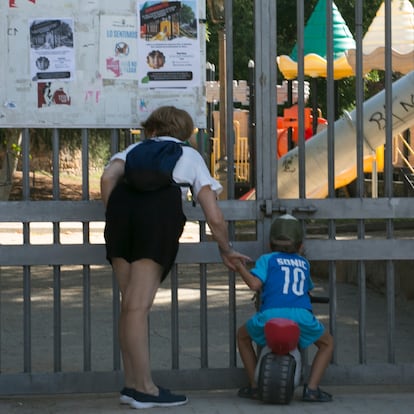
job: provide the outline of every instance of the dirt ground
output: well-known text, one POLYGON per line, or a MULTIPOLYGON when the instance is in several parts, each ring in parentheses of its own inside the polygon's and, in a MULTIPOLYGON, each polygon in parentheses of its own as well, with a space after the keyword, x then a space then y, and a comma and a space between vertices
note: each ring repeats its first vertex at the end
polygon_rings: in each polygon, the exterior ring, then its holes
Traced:
MULTIPOLYGON (((51 174, 40 171, 30 172, 30 200, 49 200, 53 199, 53 178, 51 174)), ((62 200, 82 200, 82 177, 79 175, 63 173, 59 177, 59 198, 62 200)), ((22 172, 15 172, 13 179, 13 183, 9 201, 17 201, 22 199, 22 172)), ((91 175, 89 178, 89 199, 92 200, 100 199, 100 195, 99 182, 100 174, 96 173, 91 175)))

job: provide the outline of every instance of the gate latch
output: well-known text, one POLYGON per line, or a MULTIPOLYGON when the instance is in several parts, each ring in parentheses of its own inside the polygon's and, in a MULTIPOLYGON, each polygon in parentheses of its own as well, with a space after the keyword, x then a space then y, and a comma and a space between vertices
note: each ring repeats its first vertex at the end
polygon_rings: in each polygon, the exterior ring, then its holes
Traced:
POLYGON ((283 205, 273 206, 272 200, 265 200, 261 206, 261 210, 266 217, 272 217, 273 213, 277 213, 284 214, 297 212, 295 213, 313 214, 318 210, 314 205, 300 206, 289 208, 283 205))

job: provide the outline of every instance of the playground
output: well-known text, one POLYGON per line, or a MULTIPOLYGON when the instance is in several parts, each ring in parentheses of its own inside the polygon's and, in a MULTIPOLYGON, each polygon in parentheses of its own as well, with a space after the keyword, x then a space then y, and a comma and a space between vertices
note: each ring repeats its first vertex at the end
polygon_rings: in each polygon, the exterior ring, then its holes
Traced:
MULTIPOLYGON (((318 168, 307 170, 307 180, 312 184, 307 189, 307 197, 314 198, 323 198, 327 196, 327 187, 320 184, 327 175, 326 170, 327 149, 328 145, 327 134, 328 121, 318 110, 316 130, 313 134, 313 122, 312 109, 307 106, 304 110, 304 125, 307 162, 318 168)), ((279 175, 281 182, 279 186, 279 197, 284 198, 292 198, 297 196, 297 190, 292 188, 291 175, 285 180, 286 170, 296 169, 297 149, 299 143, 298 130, 299 117, 298 112, 298 106, 295 105, 284 110, 284 116, 277 118, 276 145, 276 152, 275 156, 279 161, 279 175), (284 186, 285 181, 289 182, 289 190, 284 186)), ((357 178, 356 155, 356 143, 354 136, 355 115, 347 113, 335 123, 335 136, 337 172, 335 176, 335 189, 341 189, 353 182, 357 178)), ((414 148, 410 137, 414 135, 414 117, 410 114, 398 127, 394 135, 392 153, 393 166, 397 180, 403 180, 410 192, 414 191, 414 148)), ((234 152, 235 178, 236 183, 249 183, 250 169, 249 130, 249 110, 235 110, 233 123, 235 141, 234 152)), ((375 184, 378 180, 378 175, 384 172, 384 152, 385 136, 372 128, 372 135, 364 137, 367 142, 363 165, 363 172, 372 178, 373 186, 373 196, 378 193, 375 184)), ((218 179, 218 165, 222 155, 220 151, 221 146, 220 141, 219 111, 213 113, 215 135, 212 139, 211 170, 218 179)), ((403 95, 412 83, 413 74, 405 76, 396 86, 402 91, 401 96, 397 95, 396 99, 400 99, 403 105, 412 106, 410 94, 403 95)), ((364 105, 369 115, 381 117, 381 108, 376 106, 376 102, 381 102, 381 96, 373 98, 364 105)), ((242 195, 242 199, 250 198, 255 193, 250 190, 247 194, 242 195)), ((373 120, 377 125, 382 118, 377 121, 373 120)), ((365 125, 370 125, 368 119, 365 125)))
MULTIPOLYGON (((278 161, 278 198, 294 198, 299 196, 297 175, 291 173, 298 170, 298 145, 304 145, 306 157, 306 198, 325 198, 328 194, 328 156, 329 140, 334 138, 335 156, 334 186, 336 190, 343 189, 342 194, 349 194, 347 186, 357 179, 357 141, 355 137, 357 118, 355 110, 341 114, 334 121, 333 129, 329 132, 327 115, 322 113, 316 98, 316 78, 327 78, 326 41, 322 31, 326 20, 325 1, 319 1, 304 28, 305 43, 304 60, 304 74, 308 78, 303 87, 304 108, 299 105, 297 80, 298 75, 297 50, 295 46, 290 55, 277 56, 278 69, 286 80, 276 88, 277 104, 283 108, 283 114, 277 117, 275 134, 276 144, 275 157, 278 161)), ((414 29, 412 21, 414 10, 409 0, 392 1, 392 68, 398 76, 393 85, 394 99, 400 102, 402 118, 393 122, 392 167, 396 183, 401 182, 405 188, 404 195, 414 195, 414 117, 411 109, 413 105, 412 89, 414 64, 414 29)), ((385 164, 384 151, 386 138, 385 129, 385 116, 383 108, 385 89, 363 101, 364 126, 363 153, 363 173, 371 182, 371 197, 378 197, 378 180, 384 172, 385 164)), ((235 109, 233 114, 235 183, 246 191, 240 198, 247 199, 254 197, 254 185, 251 178, 251 162, 255 153, 254 120, 250 114, 254 109, 235 109)), ((334 50, 333 73, 334 82, 356 75, 355 40, 334 3, 333 12, 333 38, 334 50)), ((381 37, 385 31, 385 6, 383 2, 364 37, 363 75, 373 70, 385 70, 384 48, 381 37)), ((223 158, 225 146, 220 128, 220 111, 215 110, 212 115, 212 142, 211 171, 219 179, 219 162, 223 158)), ((249 95, 254 95, 253 86, 241 81, 233 81, 233 94, 235 102, 250 105, 249 95)), ((211 81, 207 82, 207 97, 210 102, 218 102, 219 95, 211 81)))

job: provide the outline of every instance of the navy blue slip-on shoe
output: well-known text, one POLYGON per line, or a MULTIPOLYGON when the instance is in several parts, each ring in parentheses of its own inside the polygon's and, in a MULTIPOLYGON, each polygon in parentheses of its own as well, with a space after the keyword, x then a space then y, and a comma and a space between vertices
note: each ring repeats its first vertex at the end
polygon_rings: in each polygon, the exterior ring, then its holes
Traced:
POLYGON ((152 395, 133 390, 132 396, 133 400, 129 402, 130 408, 140 409, 156 407, 169 407, 183 405, 189 401, 185 395, 177 395, 173 394, 167 390, 159 387, 159 395, 157 396, 152 395))
POLYGON ((132 396, 135 390, 131 388, 125 387, 120 391, 120 396, 119 401, 120 399, 120 404, 129 404, 133 401, 133 397, 132 396))

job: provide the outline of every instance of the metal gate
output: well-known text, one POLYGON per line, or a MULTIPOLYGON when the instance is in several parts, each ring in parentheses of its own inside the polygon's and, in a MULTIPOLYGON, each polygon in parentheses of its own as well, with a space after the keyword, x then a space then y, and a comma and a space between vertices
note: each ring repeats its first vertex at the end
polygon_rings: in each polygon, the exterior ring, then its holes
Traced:
MULTIPOLYGON (((299 115, 299 139, 297 148, 280 159, 276 159, 276 35, 277 0, 255 0, 254 145, 249 150, 255 166, 255 198, 247 200, 233 200, 234 176, 226 176, 229 199, 220 201, 235 247, 255 258, 267 249, 267 235, 273 217, 288 211, 302 220, 307 227, 306 254, 313 266, 323 274, 317 285, 331 297, 329 308, 318 309, 336 339, 335 355, 323 381, 336 384, 377 383, 412 384, 414 380, 412 336, 409 329, 400 324, 399 289, 412 284, 413 238, 410 232, 399 233, 402 223, 407 227, 414 215, 414 205, 410 197, 394 197, 392 151, 385 150, 384 193, 378 198, 364 197, 363 155, 370 143, 367 133, 372 124, 378 128, 375 135, 383 134, 386 148, 392 148, 393 135, 414 119, 414 73, 409 74, 400 86, 392 84, 390 38, 386 31, 386 89, 374 102, 380 109, 366 123, 366 112, 373 108, 364 104, 361 54, 356 55, 356 110, 337 124, 333 113, 334 87, 332 52, 328 58, 328 128, 314 144, 304 142, 304 115, 299 115), (350 125, 356 150, 351 154, 356 171, 357 191, 355 197, 338 197, 335 187, 337 138, 350 125), (322 167, 319 179, 327 188, 327 198, 314 198, 307 196, 312 158, 322 167), (369 326, 372 302, 371 283, 383 279, 384 293, 374 298, 383 302, 382 325, 369 326), (322 155, 317 142, 327 143, 323 162, 313 154, 322 155), (343 308, 345 295, 352 295, 351 309, 343 308), (287 188, 294 188, 297 194, 285 196, 287 188), (315 152, 306 149, 313 145, 317 147, 315 152)), ((32 201, 30 197, 30 130, 24 129, 22 145, 23 196, 21 201, 0 202, 0 221, 4 228, 18 224, 21 239, 17 242, 10 240, 0 246, 0 395, 12 394, 117 391, 122 383, 122 369, 117 338, 119 295, 112 273, 106 261, 101 236, 104 213, 101 201, 89 199, 88 130, 82 130, 82 195, 80 200, 62 201, 59 192, 59 129, 53 129, 52 140, 53 193, 51 201, 32 201), (49 241, 36 242, 38 228, 49 228, 49 241), (65 236, 75 228, 79 238, 76 242, 65 236)), ((206 228, 200 208, 189 205, 184 206, 189 223, 174 268, 166 285, 161 287, 150 323, 150 337, 155 379, 169 387, 190 389, 238 387, 245 380, 237 352, 235 334, 237 328, 252 312, 251 295, 237 276, 222 266, 217 248, 206 228)), ((303 2, 298 1, 298 114, 304 114, 303 19, 303 2)), ((232 15, 233 1, 225 0, 227 85, 232 85, 232 15)), ((226 109, 227 171, 234 170, 234 135, 231 110, 226 109)), ((109 144, 113 153, 120 147, 119 131, 114 130, 109 144)), ((385 1, 388 31, 391 16, 390 1, 385 1)), ((232 108, 232 89, 228 87, 226 108, 232 108)), ((361 49, 362 32, 356 32, 357 51, 361 49)), ((357 2, 355 14, 361 18, 362 2, 357 2)), ((328 44, 332 16, 327 12, 328 44)))

